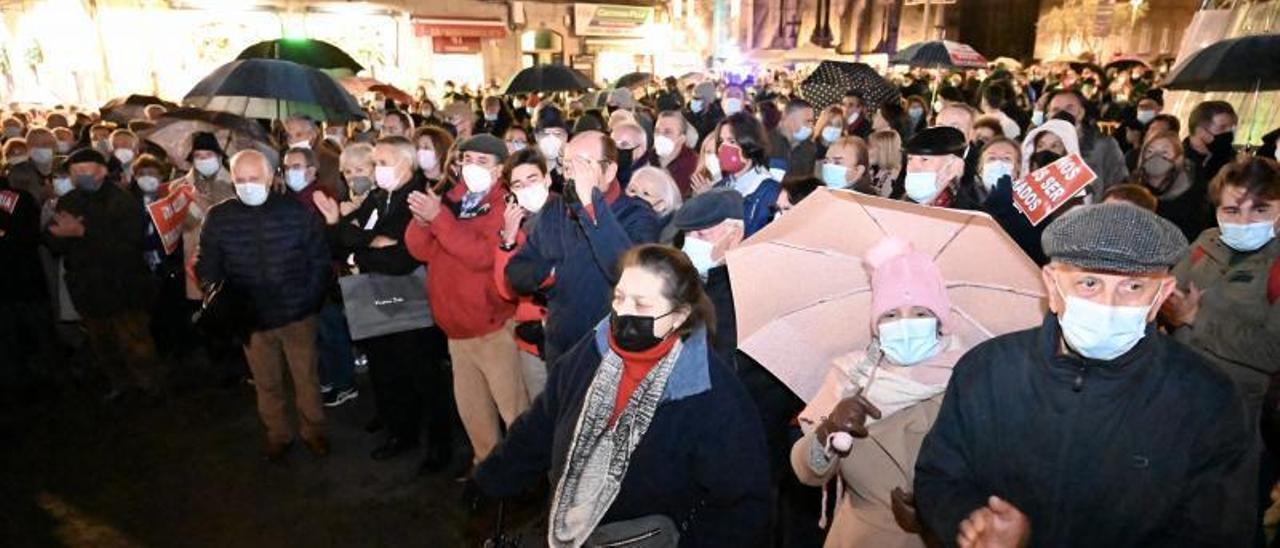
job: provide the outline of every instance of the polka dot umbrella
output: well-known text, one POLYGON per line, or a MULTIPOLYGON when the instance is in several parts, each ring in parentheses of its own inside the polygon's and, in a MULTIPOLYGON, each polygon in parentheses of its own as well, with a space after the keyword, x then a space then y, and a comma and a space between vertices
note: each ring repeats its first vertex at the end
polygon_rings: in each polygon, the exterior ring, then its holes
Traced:
POLYGON ((800 85, 800 95, 819 109, 838 103, 847 91, 857 91, 869 106, 875 107, 887 101, 901 97, 898 88, 886 80, 871 67, 863 63, 832 61, 827 60, 822 62, 800 85))

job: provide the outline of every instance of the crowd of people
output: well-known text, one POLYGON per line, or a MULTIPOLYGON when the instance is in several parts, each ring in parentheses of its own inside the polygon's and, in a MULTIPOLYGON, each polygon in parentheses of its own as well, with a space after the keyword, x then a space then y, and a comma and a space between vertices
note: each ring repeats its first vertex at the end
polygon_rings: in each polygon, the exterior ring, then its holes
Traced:
POLYGON ((298 439, 316 458, 329 454, 325 409, 372 396, 377 408, 366 429, 380 438, 372 460, 419 456, 421 473, 450 473, 468 484, 468 501, 550 499, 537 542, 555 546, 620 545, 648 538, 646 546, 1261 546, 1263 517, 1279 474, 1280 368, 1280 169, 1274 131, 1259 149, 1233 147, 1239 116, 1228 102, 1204 101, 1184 120, 1165 113, 1153 71, 1035 67, 942 73, 916 70, 892 76, 901 98, 877 104, 853 88, 832 104, 814 104, 786 71, 582 93, 475 94, 449 85, 437 102, 421 93, 411 105, 374 97, 363 120, 333 123, 300 117, 260 122, 269 140, 248 143, 194 131, 179 158, 145 138, 167 112, 154 104, 130 121, 88 109, 11 106, 3 112, 3 169, 0 184, 0 345, 6 398, 35 386, 76 382, 98 388, 106 405, 166 405, 177 369, 198 361, 254 387, 268 461, 287 459, 298 439), (868 253, 873 321, 842 328, 874 335, 868 348, 813 367, 828 371, 818 397, 806 402, 738 346, 733 277, 725 256, 823 189, 988 214, 1042 271, 1047 308, 1042 326, 981 341, 961 339, 943 273, 905 234, 890 235, 868 253), (1028 174, 1073 153, 1083 158, 1097 179, 1037 225, 1014 204, 1014 185, 1028 174), (395 313, 406 322, 369 333, 349 302, 358 283, 422 305, 395 313), (179 192, 188 194, 177 246, 168 245, 147 207, 179 192))

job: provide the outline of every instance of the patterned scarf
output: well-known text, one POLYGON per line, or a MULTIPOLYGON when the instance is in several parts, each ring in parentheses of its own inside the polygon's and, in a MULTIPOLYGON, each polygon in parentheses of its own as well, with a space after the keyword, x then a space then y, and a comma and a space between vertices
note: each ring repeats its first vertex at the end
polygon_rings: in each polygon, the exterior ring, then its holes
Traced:
POLYGON ((583 407, 578 419, 564 472, 557 484, 550 513, 551 521, 548 533, 548 545, 556 548, 581 546, 596 528, 618 494, 633 451, 639 444, 651 423, 668 380, 683 347, 680 341, 657 365, 641 383, 627 402, 626 407, 611 428, 609 424, 623 370, 623 361, 611 348, 607 350, 587 392, 583 407))

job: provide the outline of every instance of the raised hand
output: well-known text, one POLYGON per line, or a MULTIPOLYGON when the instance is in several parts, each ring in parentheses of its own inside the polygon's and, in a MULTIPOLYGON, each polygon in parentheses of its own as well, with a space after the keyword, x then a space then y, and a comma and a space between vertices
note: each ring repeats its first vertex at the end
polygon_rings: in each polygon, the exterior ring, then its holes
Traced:
POLYGON ((408 197, 408 202, 410 210, 416 222, 422 225, 428 224, 434 220, 439 213, 441 208, 441 199, 432 190, 428 189, 425 193, 416 191, 412 192, 408 197))
POLYGON ((1030 522, 1026 515, 1011 504, 996 496, 990 496, 986 506, 975 511, 961 523, 957 541, 961 548, 1019 548, 1026 545, 1030 537, 1030 522))
POLYGON ((340 207, 337 201, 321 192, 316 192, 312 194, 312 200, 328 225, 336 225, 339 221, 341 216, 340 207))

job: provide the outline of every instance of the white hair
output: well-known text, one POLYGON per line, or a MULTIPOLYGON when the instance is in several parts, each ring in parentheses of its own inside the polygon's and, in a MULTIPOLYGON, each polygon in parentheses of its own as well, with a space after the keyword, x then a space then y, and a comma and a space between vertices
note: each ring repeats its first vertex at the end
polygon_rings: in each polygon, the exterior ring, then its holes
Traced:
POLYGON ((268 179, 269 184, 273 171, 271 163, 265 155, 257 150, 250 149, 246 149, 238 152, 230 158, 230 170, 233 175, 238 165, 247 162, 256 162, 260 164, 263 173, 268 179))
POLYGON ((630 185, 634 185, 637 180, 647 178, 658 181, 663 188, 665 193, 664 200, 668 205, 668 211, 658 212, 660 216, 676 211, 682 206, 683 202, 680 190, 673 178, 666 170, 653 166, 646 166, 636 170, 632 173, 630 185))

